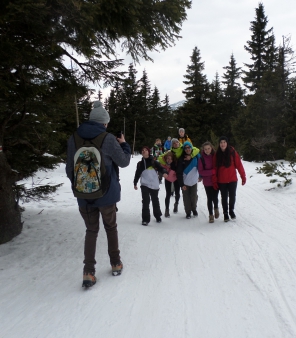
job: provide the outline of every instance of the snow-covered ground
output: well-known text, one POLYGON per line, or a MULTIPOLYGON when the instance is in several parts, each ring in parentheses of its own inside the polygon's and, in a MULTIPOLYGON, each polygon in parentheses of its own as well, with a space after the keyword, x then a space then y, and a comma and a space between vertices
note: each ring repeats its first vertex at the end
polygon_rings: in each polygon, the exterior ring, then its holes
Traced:
MULTIPOLYGON (((97 250, 97 284, 89 290, 82 289, 83 247, 85 229, 62 164, 56 171, 38 174, 33 182, 65 183, 51 200, 25 204, 26 210, 23 215, 24 225, 22 233, 10 242, 0 246, 0 338, 61 337, 144 338, 243 338, 271 338, 296 337, 296 214, 295 205, 296 177, 290 187, 268 190, 274 186, 265 175, 256 173, 257 163, 244 162, 248 183, 244 186, 238 185, 236 209, 237 220, 224 223, 221 216, 214 224, 209 224, 204 187, 199 183, 198 218, 186 219, 182 203, 179 212, 166 219, 159 225, 153 218, 148 227, 141 226, 141 192, 133 190, 133 178, 136 165, 141 156, 132 157, 130 167, 121 170, 122 200, 118 205, 118 222, 120 246, 124 268, 122 276, 115 277, 111 275, 106 246, 106 237, 103 227, 99 235, 97 250)), ((165 192, 161 184, 160 199, 163 212, 165 192)), ((171 197, 171 211, 175 199, 171 197)))

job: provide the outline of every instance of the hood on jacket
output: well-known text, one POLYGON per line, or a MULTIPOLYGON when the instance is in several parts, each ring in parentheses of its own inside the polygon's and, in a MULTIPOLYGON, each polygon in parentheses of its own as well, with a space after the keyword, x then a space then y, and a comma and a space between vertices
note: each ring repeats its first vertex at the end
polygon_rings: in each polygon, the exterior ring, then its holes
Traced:
POLYGON ((94 138, 103 132, 107 131, 106 130, 106 128, 103 124, 93 121, 88 121, 83 123, 78 127, 77 132, 79 136, 85 139, 92 139, 94 138))

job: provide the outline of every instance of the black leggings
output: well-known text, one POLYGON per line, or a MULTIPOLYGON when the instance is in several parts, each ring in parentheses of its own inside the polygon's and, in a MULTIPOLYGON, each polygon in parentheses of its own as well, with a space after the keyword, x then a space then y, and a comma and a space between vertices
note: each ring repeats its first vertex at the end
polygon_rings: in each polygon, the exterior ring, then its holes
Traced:
POLYGON ((229 198, 229 211, 233 213, 234 209, 236 198, 237 180, 236 182, 224 183, 218 183, 219 187, 220 192, 221 190, 221 195, 222 203, 223 213, 228 213, 228 196, 229 198))
MULTIPOLYGON (((171 194, 171 188, 172 182, 165 180, 166 197, 165 200, 165 208, 168 209, 169 209, 171 194)), ((180 186, 177 180, 174 183, 173 181, 175 192, 175 203, 179 204, 180 194, 180 186)))
POLYGON ((219 190, 216 190, 212 187, 214 186, 205 186, 205 189, 207 197, 207 205, 209 213, 209 215, 213 215, 213 205, 216 210, 218 207, 218 198, 219 190))

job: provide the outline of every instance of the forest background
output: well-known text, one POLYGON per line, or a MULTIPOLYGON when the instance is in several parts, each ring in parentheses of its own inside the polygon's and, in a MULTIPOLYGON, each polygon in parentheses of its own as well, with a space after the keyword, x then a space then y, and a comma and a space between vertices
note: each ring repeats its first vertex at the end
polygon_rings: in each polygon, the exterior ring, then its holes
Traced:
POLYGON ((132 62, 126 71, 119 70, 124 61, 116 58, 116 49, 118 45, 130 55, 135 63, 140 59, 150 60, 149 53, 158 49, 165 50, 180 38, 181 25, 187 17, 186 12, 191 6, 191 1, 185 0, 147 1, 142 2, 127 0, 118 2, 65 0, 61 3, 42 0, 31 2, 3 0, 0 5, 0 165, 0 243, 4 243, 20 233, 22 226, 19 200, 47 194, 57 187, 44 186, 27 190, 17 181, 32 176, 39 170, 53 169, 56 165, 65 159, 66 141, 80 123, 87 120, 94 100, 101 99, 112 117, 107 131, 114 133, 123 129, 127 141, 136 152, 143 145, 153 145, 156 137, 164 139, 169 135, 176 136, 178 127, 184 127, 197 148, 208 139, 216 145, 219 135, 227 135, 245 161, 260 161, 295 158, 296 142, 296 79, 294 75, 294 54, 289 36, 284 37, 280 45, 276 46, 272 28, 268 28, 268 20, 261 2, 255 10, 255 16, 250 26, 251 35, 245 46, 253 62, 244 65, 244 69, 238 67, 233 53, 223 75, 216 74, 215 79, 210 82, 205 75, 201 52, 197 46, 193 46, 192 54, 188 56, 189 64, 184 72, 185 102, 176 109, 172 109, 168 95, 161 99, 156 85, 152 88, 146 71, 139 77, 132 62), (103 99, 100 91, 96 93, 90 86, 95 83, 113 87, 109 96, 103 99))

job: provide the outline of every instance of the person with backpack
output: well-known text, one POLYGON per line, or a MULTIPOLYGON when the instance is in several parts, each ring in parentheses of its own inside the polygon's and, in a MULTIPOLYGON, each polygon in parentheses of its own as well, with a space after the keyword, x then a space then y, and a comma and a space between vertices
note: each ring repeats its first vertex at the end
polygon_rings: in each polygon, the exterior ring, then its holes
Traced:
POLYGON ((213 157, 215 153, 215 150, 212 144, 208 141, 202 144, 202 148, 201 155, 198 162, 198 169, 199 173, 202 178, 207 198, 207 205, 209 213, 209 223, 213 223, 215 218, 219 218, 218 198, 219 190, 215 190, 213 187, 212 177, 213 161, 213 157), (213 204, 214 206, 214 214, 213 211, 213 204))
POLYGON ((242 185, 245 185, 246 181, 246 176, 244 168, 239 155, 234 148, 229 145, 228 138, 225 136, 221 136, 219 139, 219 144, 217 152, 213 155, 213 186, 215 190, 220 190, 221 194, 222 205, 224 216, 224 221, 228 223, 230 214, 231 219, 236 219, 236 215, 234 212, 234 210, 236 199, 237 182, 238 180, 236 171, 238 171, 242 180, 242 185))
POLYGON ((196 156, 192 157, 193 146, 190 142, 186 141, 183 145, 183 155, 179 158, 177 168, 177 178, 183 194, 183 199, 184 207, 186 215, 186 219, 191 219, 191 211, 194 217, 198 217, 197 206, 197 193, 199 176, 198 167, 198 160, 200 156, 199 152, 196 156))
POLYGON ((118 242, 118 235, 116 219, 116 203, 120 201, 120 186, 116 167, 126 167, 130 164, 131 152, 130 146, 126 142, 123 134, 120 139, 105 131, 111 118, 108 113, 103 107, 101 101, 94 101, 94 107, 90 113, 89 121, 82 123, 74 134, 69 138, 67 146, 67 154, 66 173, 71 182, 72 188, 74 195, 77 199, 80 213, 85 223, 86 231, 84 246, 84 250, 83 287, 91 287, 96 283, 95 270, 95 266, 96 262, 95 257, 97 237, 99 230, 99 219, 101 214, 107 236, 108 246, 108 252, 113 276, 120 275, 123 268, 118 242))
POLYGON ((137 190, 138 189, 137 184, 140 178, 142 198, 142 225, 147 226, 150 221, 150 208, 149 210, 150 198, 151 198, 153 210, 153 214, 156 219, 156 222, 159 223, 163 220, 161 219, 162 213, 160 207, 158 195, 159 191, 159 181, 158 176, 156 171, 161 172, 164 178, 167 178, 167 171, 162 167, 158 161, 154 160, 153 156, 150 153, 151 149, 147 146, 143 146, 141 151, 142 155, 142 160, 137 163, 134 179, 134 189, 137 190))
POLYGON ((177 166, 177 160, 173 152, 169 151, 162 157, 165 162, 166 163, 161 165, 167 170, 168 174, 168 175, 165 180, 165 188, 166 192, 165 203, 165 217, 170 217, 169 209, 171 193, 171 189, 172 185, 174 186, 175 196, 175 202, 173 212, 177 213, 178 209, 178 205, 180 197, 180 187, 177 178, 176 174, 177 166))

